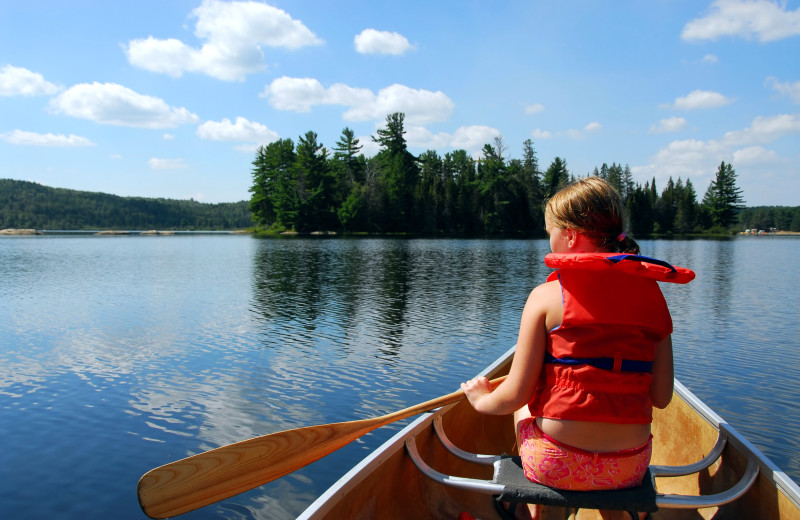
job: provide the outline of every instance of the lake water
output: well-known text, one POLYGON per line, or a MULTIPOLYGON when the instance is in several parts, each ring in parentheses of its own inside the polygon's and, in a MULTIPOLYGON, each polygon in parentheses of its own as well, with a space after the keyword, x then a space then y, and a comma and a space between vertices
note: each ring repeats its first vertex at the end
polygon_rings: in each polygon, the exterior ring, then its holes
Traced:
MULTIPOLYGON (((515 343, 521 309, 529 292, 550 272, 541 261, 549 249, 546 240, 370 239, 261 239, 236 235, 198 235, 110 237, 45 235, 0 238, 0 483, 0 519, 144 519, 136 498, 137 479, 149 469, 218 446, 285 429, 382 415, 453 391, 515 343)), ((697 280, 686 286, 662 285, 675 321, 676 376, 798 482, 800 478, 800 365, 798 359, 800 328, 800 239, 756 237, 722 241, 642 241, 643 253, 697 270, 697 280)), ((408 421, 378 429, 334 454, 266 486, 183 516, 187 519, 293 519, 344 473, 408 421)))

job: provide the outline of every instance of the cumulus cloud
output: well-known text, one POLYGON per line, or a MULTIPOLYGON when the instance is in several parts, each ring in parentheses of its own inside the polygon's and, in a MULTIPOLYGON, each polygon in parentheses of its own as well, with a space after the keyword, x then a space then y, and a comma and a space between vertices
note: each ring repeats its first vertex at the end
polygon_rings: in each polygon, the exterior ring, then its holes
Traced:
POLYGON ((52 95, 58 92, 61 88, 56 85, 45 80, 41 74, 33 72, 27 69, 10 65, 5 65, 0 70, 0 96, 25 96, 52 95))
POLYGON ((713 54, 706 54, 702 59, 701 61, 705 63, 715 64, 719 62, 719 60, 717 56, 713 54))
POLYGON ((537 128, 532 131, 532 136, 536 139, 548 139, 552 137, 553 136, 552 132, 548 131, 545 131, 537 128))
POLYGON ((299 112, 310 112, 314 105, 335 105, 354 106, 371 103, 375 98, 374 94, 368 89, 353 88, 341 83, 336 83, 326 88, 317 80, 313 78, 294 78, 283 76, 272 81, 271 85, 267 85, 260 97, 268 97, 272 106, 278 109, 299 112))
POLYGON ((469 126, 464 126, 459 128, 455 131, 451 140, 451 146, 456 149, 464 149, 468 151, 472 151, 483 148, 485 144, 494 142, 495 137, 501 137, 500 131, 494 128, 482 125, 473 125, 469 126))
POLYGON ((247 74, 265 70, 263 47, 279 47, 291 50, 323 43, 318 37, 300 21, 294 19, 283 10, 263 3, 251 1, 233 2, 224 2, 217 0, 204 0, 202 4, 192 11, 192 17, 197 19, 194 34, 205 43, 198 49, 176 39, 159 39, 152 37, 131 40, 124 49, 129 62, 134 66, 179 78, 185 72, 198 72, 226 81, 244 80, 247 74))
POLYGON ((717 108, 733 102, 733 99, 727 97, 717 92, 700 90, 699 89, 690 93, 686 96, 676 98, 673 104, 664 106, 682 110, 689 110, 713 108, 717 108))
POLYGON ((766 143, 774 141, 786 135, 788 135, 800 133, 800 114, 782 114, 773 116, 759 116, 752 122, 751 126, 742 130, 728 132, 724 135, 723 140, 726 144, 742 146, 746 145, 766 143))
POLYGON ((354 37, 354 45, 357 52, 363 54, 382 54, 401 55, 413 48, 406 37, 396 32, 380 31, 370 28, 364 30, 354 37))
POLYGON ((265 125, 250 121, 243 117, 237 117, 235 123, 232 123, 230 119, 224 118, 220 122, 208 121, 199 126, 196 133, 202 139, 222 141, 230 141, 251 142, 259 144, 268 144, 278 139, 279 135, 275 132, 271 130, 265 125))
POLYGON ((151 158, 148 162, 149 168, 156 170, 168 170, 183 169, 187 167, 187 166, 182 158, 171 159, 157 158, 151 158))
POLYGON ((760 146, 753 146, 735 151, 733 155, 733 163, 738 165, 775 163, 780 161, 779 155, 773 151, 760 146))
POLYGON ((408 125, 404 127, 406 132, 404 136, 409 147, 424 149, 440 149, 444 148, 463 149, 474 155, 480 151, 485 144, 494 142, 495 137, 501 137, 500 131, 494 128, 482 125, 461 126, 452 134, 445 132, 434 133, 422 126, 408 125))
POLYGON ((737 170, 740 180, 740 187, 749 192, 760 192, 764 179, 774 176, 782 178, 786 177, 785 165, 790 164, 775 152, 760 145, 800 132, 800 114, 792 115, 765 116, 757 117, 748 128, 726 133, 721 139, 699 140, 693 139, 673 141, 658 151, 645 166, 635 166, 630 168, 637 179, 656 178, 659 185, 663 186, 669 178, 690 178, 697 188, 700 196, 704 193, 704 188, 712 179, 721 161, 731 162, 737 170))
POLYGON ((602 125, 598 122, 591 122, 584 127, 584 131, 589 132, 593 132, 598 131, 602 129, 602 125))
POLYGON ((47 133, 43 134, 19 130, 13 130, 13 131, 0 134, 0 138, 11 144, 50 147, 79 147, 96 146, 93 142, 87 138, 71 134, 69 135, 47 133))
POLYGON ((779 81, 774 77, 768 77, 766 80, 766 84, 771 88, 782 95, 790 98, 795 103, 800 104, 800 80, 793 83, 779 81))
POLYGON ((171 107, 161 99, 136 93, 132 90, 118 84, 108 83, 96 83, 89 84, 77 84, 50 100, 50 109, 53 113, 91 120, 101 124, 148 128, 167 128, 186 123, 196 123, 199 118, 185 108, 177 108, 171 107))
POLYGON ((687 120, 682 117, 672 117, 663 119, 657 124, 651 125, 649 132, 652 133, 664 133, 677 132, 683 129, 687 126, 687 120))
POLYGON ((407 123, 421 125, 446 120, 454 111, 454 104, 444 93, 412 88, 397 84, 382 89, 376 94, 368 89, 351 87, 337 82, 326 89, 318 80, 311 78, 292 78, 284 76, 276 79, 266 87, 261 96, 269 98, 270 104, 277 109, 308 113, 315 105, 341 105, 349 108, 343 113, 343 119, 351 121, 383 120, 389 113, 404 112, 407 123))
POLYGON ((538 113, 544 110, 545 108, 543 104, 539 103, 533 103, 535 104, 527 105, 525 107, 525 114, 529 115, 531 114, 538 113))
POLYGON ((710 7, 708 14, 687 23, 680 36, 685 40, 715 40, 725 36, 740 37, 746 39, 755 39, 761 42, 770 42, 800 35, 800 9, 787 10, 785 2, 781 3, 765 0, 716 0, 710 7))

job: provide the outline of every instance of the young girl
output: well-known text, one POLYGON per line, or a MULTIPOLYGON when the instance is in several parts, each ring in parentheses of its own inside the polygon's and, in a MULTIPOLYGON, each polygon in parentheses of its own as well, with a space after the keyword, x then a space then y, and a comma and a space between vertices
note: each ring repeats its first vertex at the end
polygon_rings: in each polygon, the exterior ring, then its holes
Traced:
MULTIPOLYGON (((532 481, 556 488, 578 490, 616 489, 640 485, 649 464, 652 444, 650 429, 653 407, 666 408, 673 393, 672 323, 667 306, 656 280, 686 283, 695 276, 689 269, 675 268, 661 261, 623 254, 639 255, 639 245, 624 232, 624 211, 618 192, 605 181, 597 177, 581 179, 555 194, 546 204, 545 221, 552 254, 545 256, 545 264, 559 269, 531 292, 523 311, 514 359, 507 380, 493 391, 484 376, 460 385, 474 408, 481 413, 500 415, 514 413, 518 444, 526 476, 532 481)), ((530 506, 531 517, 537 518, 536 506, 530 506)))

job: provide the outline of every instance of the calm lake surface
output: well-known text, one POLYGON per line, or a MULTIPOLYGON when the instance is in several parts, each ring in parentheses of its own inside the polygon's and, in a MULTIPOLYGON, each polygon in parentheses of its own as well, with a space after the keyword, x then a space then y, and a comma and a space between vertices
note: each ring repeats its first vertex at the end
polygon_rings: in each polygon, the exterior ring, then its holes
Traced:
MULTIPOLYGON (((0 519, 144 519, 136 498, 137 479, 149 469, 218 446, 285 429, 378 416, 453 391, 515 343, 520 314, 529 291, 548 275, 541 258, 550 250, 546 240, 371 239, 260 239, 239 235, 111 236, 45 236, 0 238, 0 478, 0 519)), ((688 286, 662 285, 675 321, 676 376, 798 482, 800 478, 800 319, 800 239, 756 237, 721 241, 642 241, 643 254, 695 269, 698 278, 688 286)), ((186 519, 293 519, 346 471, 403 426, 407 421, 378 429, 332 455, 268 485, 186 515, 186 519)))

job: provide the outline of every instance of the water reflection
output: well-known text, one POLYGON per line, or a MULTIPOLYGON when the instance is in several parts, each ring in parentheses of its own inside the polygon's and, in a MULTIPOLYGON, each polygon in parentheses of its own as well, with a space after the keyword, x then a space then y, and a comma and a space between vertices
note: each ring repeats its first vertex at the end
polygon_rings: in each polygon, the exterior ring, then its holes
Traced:
MULTIPOLYGON (((0 417, 7 449, 0 453, 0 478, 11 485, 3 511, 17 519, 68 516, 141 517, 134 493, 136 479, 146 470, 193 453, 274 431, 381 415, 447 393, 496 358, 515 341, 522 308, 530 290, 550 272, 541 261, 549 246, 545 240, 376 239, 274 240, 219 236, 215 237, 35 238, 0 241, 0 402, 0 417)), ((643 253, 695 269, 698 279, 687 286, 662 285, 675 322, 676 371, 678 378, 797 479, 800 474, 800 408, 796 385, 800 372, 796 363, 800 325, 792 310, 800 308, 797 261, 800 240, 736 240, 730 241, 642 241, 643 253)), ((291 519, 344 472, 401 427, 402 423, 382 428, 322 460, 269 485, 186 516, 187 520, 218 518, 291 519)))

